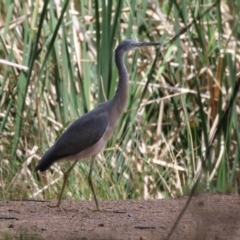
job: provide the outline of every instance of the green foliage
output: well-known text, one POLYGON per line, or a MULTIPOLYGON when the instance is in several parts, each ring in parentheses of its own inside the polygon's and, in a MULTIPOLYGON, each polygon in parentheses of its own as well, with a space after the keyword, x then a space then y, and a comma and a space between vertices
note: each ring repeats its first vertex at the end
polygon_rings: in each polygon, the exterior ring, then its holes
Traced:
MULTIPOLYGON (((1 198, 56 198, 62 183, 62 176, 70 163, 56 164, 44 174, 34 173, 33 169, 42 155, 54 142, 69 124, 99 103, 113 97, 118 78, 117 70, 114 64, 114 49, 121 40, 128 38, 163 43, 161 49, 149 48, 129 53, 126 62, 130 77, 129 101, 114 133, 99 161, 95 164, 93 176, 99 199, 155 198, 180 196, 188 192, 195 180, 202 165, 205 174, 201 177, 201 189, 225 192, 229 190, 239 192, 239 156, 240 142, 239 119, 239 100, 235 101, 234 105, 222 130, 215 141, 209 158, 203 163, 205 152, 218 121, 223 114, 237 80, 236 76, 239 71, 239 1, 219 1, 206 15, 200 16, 212 5, 211 1, 111 1, 61 1, 60 5, 53 1, 37 1, 32 5, 27 1, 9 2, 0 2, 0 141, 1 162, 0 175, 1 198), (173 42, 169 41, 193 20, 195 22, 173 42)), ((64 198, 91 199, 92 195, 87 180, 90 165, 86 162, 79 162, 70 176, 64 198)))

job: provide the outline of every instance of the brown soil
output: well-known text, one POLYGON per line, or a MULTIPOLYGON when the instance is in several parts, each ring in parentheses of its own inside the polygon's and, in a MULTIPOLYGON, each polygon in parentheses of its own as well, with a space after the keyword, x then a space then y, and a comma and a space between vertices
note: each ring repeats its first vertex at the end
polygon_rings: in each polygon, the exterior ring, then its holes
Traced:
MULTIPOLYGON (((187 197, 182 198, 161 200, 132 200, 110 201, 100 201, 101 208, 112 210, 109 212, 95 212, 88 209, 94 206, 94 202, 86 201, 78 201, 64 200, 62 206, 70 209, 74 211, 62 212, 55 208, 51 208, 47 205, 57 203, 54 201, 13 201, 0 202, 0 239, 83 239, 87 240, 92 239, 119 239, 128 240, 165 239, 178 215, 187 200, 187 197)), ((235 195, 225 195, 219 194, 205 193, 194 197, 189 207, 180 222, 171 239, 228 239, 240 239, 240 198, 235 195)))

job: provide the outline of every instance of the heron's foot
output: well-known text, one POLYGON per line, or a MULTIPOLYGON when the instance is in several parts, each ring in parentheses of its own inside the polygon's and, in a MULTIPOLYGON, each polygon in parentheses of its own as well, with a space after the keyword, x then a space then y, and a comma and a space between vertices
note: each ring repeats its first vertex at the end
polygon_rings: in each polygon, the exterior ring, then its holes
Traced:
POLYGON ((62 212, 76 212, 79 210, 75 209, 68 209, 64 208, 57 204, 58 205, 48 205, 48 207, 53 208, 57 208, 62 212))
POLYGON ((127 212, 125 210, 121 210, 107 209, 103 209, 99 207, 98 208, 92 209, 93 208, 89 208, 87 209, 94 212, 98 212, 96 211, 101 212, 105 212, 112 213, 123 214, 127 212))
POLYGON ((124 210, 117 210, 111 209, 113 210, 107 209, 98 208, 94 209, 88 208, 88 210, 95 212, 97 211, 102 212, 114 213, 119 214, 124 214, 128 212, 124 210))
POLYGON ((63 212, 66 210, 64 208, 57 204, 58 205, 48 205, 49 208, 57 208, 61 211, 63 212))
POLYGON ((93 209, 92 208, 88 208, 88 210, 95 212, 98 212, 96 211, 101 212, 114 212, 112 210, 104 209, 103 209, 99 207, 93 209))

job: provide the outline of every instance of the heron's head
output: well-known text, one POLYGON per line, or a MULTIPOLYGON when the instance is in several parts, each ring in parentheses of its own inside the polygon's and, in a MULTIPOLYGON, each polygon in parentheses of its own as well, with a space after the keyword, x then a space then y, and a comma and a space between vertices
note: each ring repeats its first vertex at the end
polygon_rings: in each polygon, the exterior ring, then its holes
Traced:
POLYGON ((160 45, 160 43, 150 42, 151 43, 143 42, 139 42, 134 40, 128 39, 123 41, 118 45, 117 49, 116 47, 116 51, 118 51, 127 52, 136 48, 139 48, 147 46, 156 46, 160 45))

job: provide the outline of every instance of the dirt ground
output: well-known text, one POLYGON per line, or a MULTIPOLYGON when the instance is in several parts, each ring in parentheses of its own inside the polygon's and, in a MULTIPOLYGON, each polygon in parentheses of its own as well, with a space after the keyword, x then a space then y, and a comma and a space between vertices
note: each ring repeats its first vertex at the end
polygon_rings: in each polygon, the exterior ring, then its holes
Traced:
MULTIPOLYGON (((95 239, 145 240, 150 239, 165 239, 171 228, 176 218, 186 202, 187 197, 182 198, 161 200, 136 200, 102 201, 100 203, 101 207, 111 211, 107 212, 98 212, 92 211, 88 208, 94 208, 94 201, 63 200, 62 206, 73 211, 62 212, 55 208, 51 208, 47 205, 53 205, 57 201, 12 201, 0 202, 0 239, 80 239, 84 240, 95 239)), ((229 239, 240 239, 240 200, 239 196, 208 193, 205 193, 194 197, 188 209, 179 224, 171 239, 212 239, 216 240, 229 239)))

